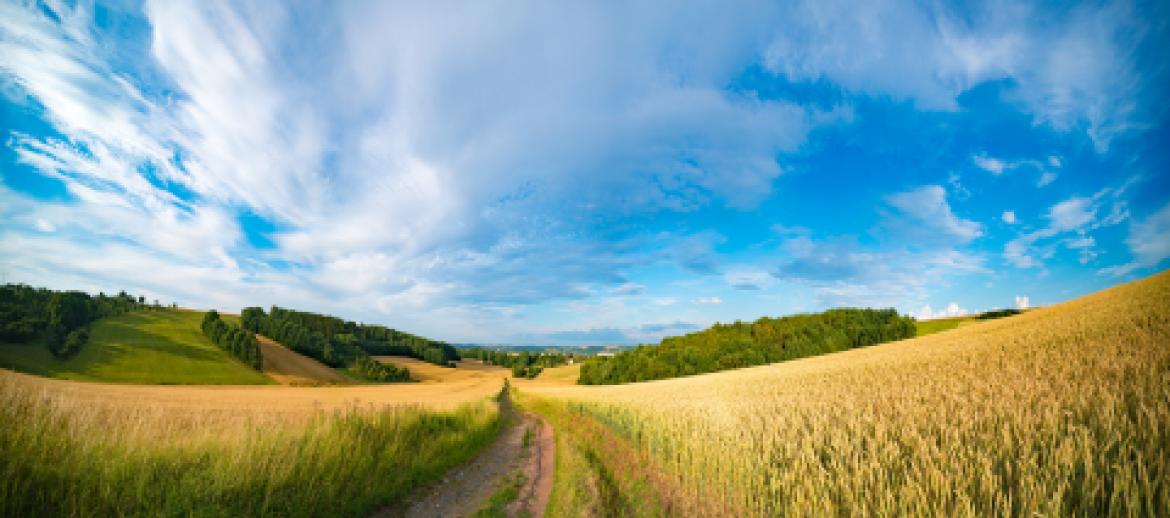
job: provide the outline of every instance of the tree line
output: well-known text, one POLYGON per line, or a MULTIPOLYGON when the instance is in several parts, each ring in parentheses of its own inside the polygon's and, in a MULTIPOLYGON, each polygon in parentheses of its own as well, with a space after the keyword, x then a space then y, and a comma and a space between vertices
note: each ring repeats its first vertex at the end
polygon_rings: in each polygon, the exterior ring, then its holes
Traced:
POLYGON ((77 353, 89 338, 88 325, 99 319, 147 307, 144 297, 133 297, 125 292, 110 296, 100 293, 95 297, 81 291, 56 291, 19 284, 8 284, 0 287, 0 339, 7 342, 24 343, 40 338, 55 357, 65 358, 77 353))
POLYGON ((210 338, 217 346, 231 354, 256 370, 261 370, 262 362, 262 355, 258 341, 253 333, 223 321, 216 310, 210 310, 205 315, 202 321, 201 328, 204 334, 210 338))
POLYGON ((706 373, 776 362, 856 348, 916 336, 913 318, 899 315, 895 309, 865 309, 843 308, 816 314, 804 314, 775 318, 764 317, 754 322, 718 323, 707 329, 682 336, 664 338, 658 346, 645 345, 607 357, 590 358, 583 363, 578 384, 612 384, 651 380, 706 373))
POLYGON ((1007 309, 991 310, 979 314, 974 318, 982 320, 1001 318, 1021 314, 1023 311, 1019 309, 1009 308, 1007 309))
POLYGON ((513 377, 536 378, 545 368, 564 365, 574 356, 570 354, 543 352, 533 352, 523 351, 516 353, 486 349, 481 347, 459 349, 459 353, 462 357, 478 359, 486 363, 512 369, 513 377))
POLYGON ((383 364, 371 359, 370 355, 395 355, 412 357, 442 366, 449 366, 460 358, 455 348, 447 344, 382 326, 360 324, 333 316, 294 310, 273 306, 267 313, 260 307, 245 308, 240 314, 243 327, 271 338, 297 352, 318 360, 332 367, 347 368, 354 374, 375 381, 410 381, 408 369, 383 364))

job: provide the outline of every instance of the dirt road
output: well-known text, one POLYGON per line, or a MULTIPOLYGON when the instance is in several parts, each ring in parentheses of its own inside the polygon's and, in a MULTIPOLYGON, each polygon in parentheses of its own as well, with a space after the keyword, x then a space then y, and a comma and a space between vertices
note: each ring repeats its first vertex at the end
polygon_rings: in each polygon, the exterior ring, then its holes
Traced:
POLYGON ((471 515, 484 507, 495 493, 518 474, 522 476, 517 499, 504 509, 509 517, 524 514, 534 517, 543 516, 552 488, 555 464, 555 442, 551 426, 537 415, 520 412, 513 408, 509 398, 505 397, 501 404, 501 414, 509 424, 500 437, 469 463, 451 470, 437 483, 417 493, 415 499, 400 505, 384 509, 374 516, 379 517, 391 517, 404 516, 409 518, 462 517, 471 515))

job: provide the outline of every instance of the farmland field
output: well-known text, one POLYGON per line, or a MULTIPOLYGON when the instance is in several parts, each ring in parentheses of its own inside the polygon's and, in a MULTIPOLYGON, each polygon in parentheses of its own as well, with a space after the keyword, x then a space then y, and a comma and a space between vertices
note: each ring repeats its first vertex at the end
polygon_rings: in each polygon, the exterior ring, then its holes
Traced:
POLYGON ((40 343, 18 344, 0 344, 0 366, 40 375, 72 380, 146 384, 272 384, 269 378, 247 366, 216 346, 201 333, 200 324, 203 313, 189 311, 155 310, 135 312, 99 320, 93 324, 90 338, 77 355, 65 360, 56 359, 40 343))
POLYGON ((335 370, 311 358, 297 353, 266 337, 256 335, 262 354, 262 372, 281 384, 292 385, 346 384, 353 382, 335 370))
POLYGON ((469 459, 495 437, 501 425, 497 408, 485 395, 489 390, 464 391, 457 399, 428 387, 429 393, 394 394, 391 387, 296 388, 280 387, 207 388, 110 385, 44 379, 0 370, 0 472, 0 516, 148 516, 197 514, 208 516, 362 516, 408 497, 411 491, 469 459), (439 413, 415 403, 427 402, 448 408, 439 413))
POLYGON ((413 358, 398 356, 375 356, 374 359, 380 362, 394 365, 398 367, 406 368, 410 371, 412 379, 425 383, 450 383, 455 382, 462 383, 492 380, 497 386, 507 377, 511 375, 510 370, 497 366, 485 364, 476 360, 463 360, 456 362, 456 368, 444 367, 413 358))
POLYGON ((584 497, 578 492, 554 490, 553 504, 571 513, 573 508, 638 509, 628 503, 637 499, 684 514, 769 515, 1155 515, 1170 509, 1170 321, 1170 273, 1163 274, 1015 317, 966 325, 949 332, 796 361, 685 378, 617 386, 525 386, 531 404, 549 409, 559 433, 600 425, 601 431, 558 438, 567 457, 579 460, 558 467, 558 480, 574 479, 610 488, 584 497), (622 482, 622 462, 633 469, 657 466, 645 476, 622 482), (636 462, 604 455, 625 445, 642 457, 636 462), (608 433, 614 437, 604 448, 590 442, 608 433), (650 486, 655 497, 636 496, 650 486))

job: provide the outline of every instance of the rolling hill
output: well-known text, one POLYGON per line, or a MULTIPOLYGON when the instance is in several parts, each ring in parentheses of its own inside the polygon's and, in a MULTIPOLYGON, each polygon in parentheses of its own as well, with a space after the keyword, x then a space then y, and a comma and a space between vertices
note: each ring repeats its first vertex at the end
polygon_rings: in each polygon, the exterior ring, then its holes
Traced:
POLYGON ((203 313, 183 310, 144 310, 97 320, 92 326, 90 339, 75 356, 62 360, 51 355, 43 345, 35 341, 27 344, 0 344, 0 366, 39 375, 73 380, 144 384, 225 384, 240 385, 273 383, 270 379, 245 365, 214 345, 199 329, 203 313))
POLYGON ((352 383, 353 381, 331 368, 313 359, 295 352, 272 340, 261 335, 257 335, 262 355, 262 372, 283 385, 311 385, 352 383))
POLYGON ((1170 272, 1008 318, 971 323, 948 331, 886 344, 764 366, 689 377, 617 386, 525 385, 526 402, 555 421, 560 454, 553 507, 564 509, 600 509, 616 515, 647 508, 692 515, 843 515, 1158 515, 1170 506, 1170 296, 1170 272))

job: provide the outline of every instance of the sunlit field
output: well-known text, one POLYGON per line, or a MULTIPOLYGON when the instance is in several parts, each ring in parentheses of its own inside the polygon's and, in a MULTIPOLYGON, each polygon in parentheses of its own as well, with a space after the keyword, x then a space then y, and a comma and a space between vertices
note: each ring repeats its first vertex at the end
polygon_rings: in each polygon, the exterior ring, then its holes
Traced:
POLYGON ((397 386, 363 391, 358 387, 326 389, 271 387, 243 388, 139 387, 53 381, 0 371, 0 502, 1 516, 138 516, 187 515, 193 512, 208 516, 350 516, 367 514, 406 497, 411 491, 470 458, 494 437, 501 423, 489 387, 467 387, 458 395, 414 390, 390 395, 397 386))
POLYGON ((199 326, 203 313, 179 310, 146 310, 106 318, 94 323, 89 342, 76 355, 64 360, 53 357, 42 343, 36 342, 24 344, 0 344, 0 366, 42 375, 75 380, 146 384, 268 384, 272 380, 237 360, 214 344, 200 331, 199 326))
POLYGON ((597 421, 629 443, 666 476, 661 485, 675 489, 673 508, 708 515, 879 515, 978 516, 1159 515, 1170 507, 1170 276, 1165 274, 1017 316, 967 325, 948 332, 873 347, 773 365, 678 379, 605 387, 530 385, 523 389, 531 395, 597 421))

